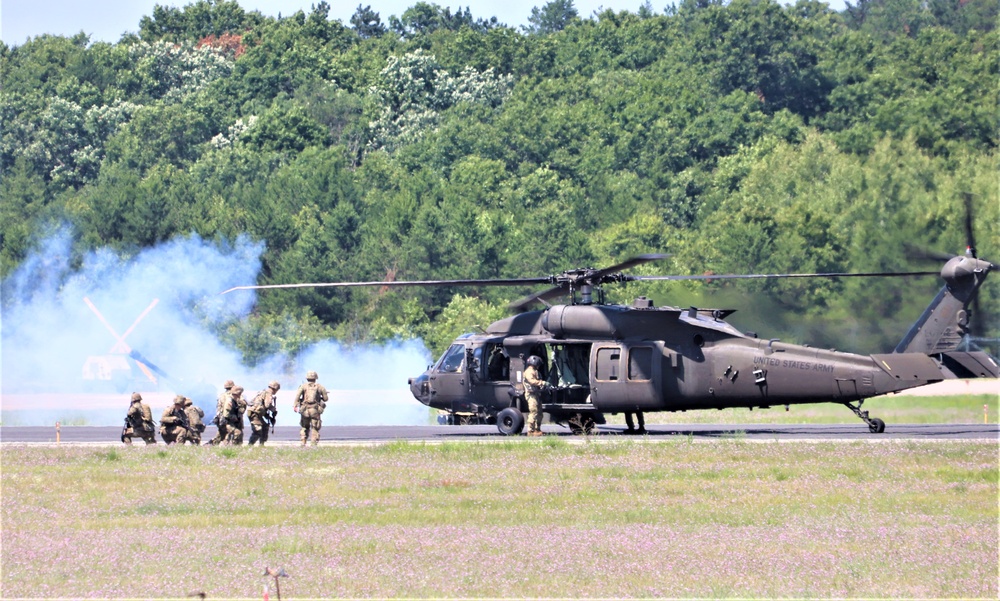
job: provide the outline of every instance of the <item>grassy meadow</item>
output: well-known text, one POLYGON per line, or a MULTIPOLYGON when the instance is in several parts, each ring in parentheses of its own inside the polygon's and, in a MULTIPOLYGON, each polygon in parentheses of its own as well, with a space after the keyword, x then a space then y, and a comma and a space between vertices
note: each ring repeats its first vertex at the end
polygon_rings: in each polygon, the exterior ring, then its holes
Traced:
POLYGON ((757 443, 737 439, 703 442, 685 438, 653 443, 616 439, 573 444, 553 437, 435 445, 399 442, 375 446, 299 448, 2 446, 2 536, 0 598, 176 598, 203 591, 210 598, 261 598, 264 566, 283 566, 290 576, 281 580, 282 597, 481 597, 998 598, 998 449, 995 442, 910 442, 892 441, 757 443))
MULTIPOLYGON (((869 411, 872 417, 882 418, 887 424, 917 424, 984 423, 984 405, 987 406, 985 422, 996 425, 1000 416, 1000 395, 908 396, 887 395, 866 400, 862 408, 869 411)), ((851 411, 842 405, 833 403, 791 405, 787 411, 782 404, 768 409, 756 409, 752 411, 745 408, 675 412, 650 413, 645 416, 647 424, 694 424, 711 423, 734 424, 858 424, 862 423, 851 411)), ((608 424, 625 424, 623 415, 608 416, 608 424)))

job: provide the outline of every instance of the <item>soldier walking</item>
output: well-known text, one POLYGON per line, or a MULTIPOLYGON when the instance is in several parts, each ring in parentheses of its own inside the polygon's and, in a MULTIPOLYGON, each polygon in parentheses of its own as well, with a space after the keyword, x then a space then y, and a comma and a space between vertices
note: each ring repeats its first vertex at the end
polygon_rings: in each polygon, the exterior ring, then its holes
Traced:
POLYGON ((125 424, 121 437, 122 442, 128 445, 132 445, 132 437, 137 436, 142 438, 147 445, 152 444, 156 444, 155 435, 155 425, 152 419, 152 415, 150 406, 143 402, 140 393, 134 392, 131 397, 130 405, 125 420, 125 424))
POLYGON ((239 386, 235 386, 230 389, 230 398, 219 419, 220 427, 225 423, 226 434, 225 443, 235 445, 243 445, 244 416, 247 406, 246 402, 242 397, 245 388, 239 386))
POLYGON ((195 445, 201 445, 201 436, 205 429, 205 426, 203 422, 204 412, 201 408, 193 404, 190 398, 185 397, 184 402, 184 410, 187 416, 190 427, 187 438, 188 441, 195 445))
POLYGON ((184 397, 178 394, 174 399, 173 404, 165 409, 161 417, 160 424, 160 434, 166 445, 176 443, 183 445, 187 438, 187 434, 190 428, 187 416, 184 410, 184 397))
POLYGON ((252 446, 259 440, 261 447, 268 440, 269 428, 273 428, 276 421, 277 410, 276 403, 276 394, 281 385, 276 381, 271 381, 268 386, 257 394, 251 403, 247 412, 252 432, 247 445, 252 446))
POLYGON ((228 406, 231 396, 230 390, 235 386, 233 380, 227 380, 224 384, 224 392, 220 394, 217 400, 217 407, 216 414, 213 421, 217 428, 217 435, 207 444, 214 445, 221 444, 227 437, 226 427, 224 422, 221 417, 226 406, 228 406))
POLYGON ((321 416, 328 400, 328 393, 324 386, 317 383, 318 375, 316 371, 308 371, 306 377, 307 382, 298 387, 294 400, 293 411, 300 414, 300 443, 304 447, 308 439, 315 447, 318 443, 320 438, 320 431, 322 423, 321 416))

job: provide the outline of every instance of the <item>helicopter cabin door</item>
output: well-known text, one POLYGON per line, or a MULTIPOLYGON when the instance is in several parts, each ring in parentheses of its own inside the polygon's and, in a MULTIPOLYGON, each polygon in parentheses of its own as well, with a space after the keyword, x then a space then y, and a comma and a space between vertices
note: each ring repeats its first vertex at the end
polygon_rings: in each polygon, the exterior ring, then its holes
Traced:
POLYGON ((658 392, 661 375, 661 351, 655 344, 647 342, 638 343, 602 343, 594 344, 592 354, 591 395, 595 407, 603 411, 647 410, 656 408, 659 404, 658 392))
POLYGON ((433 406, 442 408, 449 407, 453 411, 468 411, 466 405, 470 405, 470 394, 471 382, 466 365, 466 348, 464 344, 452 344, 434 366, 430 372, 428 379, 433 406))

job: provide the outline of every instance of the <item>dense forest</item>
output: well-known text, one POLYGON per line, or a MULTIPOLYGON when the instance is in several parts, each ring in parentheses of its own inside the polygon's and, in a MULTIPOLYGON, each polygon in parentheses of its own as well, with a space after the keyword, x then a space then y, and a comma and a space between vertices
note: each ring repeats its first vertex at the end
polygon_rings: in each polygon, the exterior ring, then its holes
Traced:
MULTIPOLYGON (((646 274, 901 271, 936 268, 913 247, 960 254, 966 248, 966 204, 974 209, 974 233, 980 256, 1000 261, 1000 203, 997 154, 998 6, 995 0, 860 0, 839 13, 814 0, 783 6, 771 0, 684 0, 657 13, 648 3, 638 11, 579 15, 571 0, 555 0, 533 9, 526 27, 511 28, 490 17, 422 2, 387 18, 361 4, 348 24, 329 18, 327 2, 279 19, 244 10, 233 0, 199 0, 182 8, 158 6, 118 43, 93 43, 86 37, 41 36, 0 50, 0 277, 9 276, 36 247, 47 227, 69 223, 76 252, 108 247, 123 255, 191 234, 226 245, 243 235, 265 243, 258 283, 529 277, 612 264, 639 253, 671 253, 671 258, 635 270, 646 274)), ((251 315, 211 325, 248 363, 331 336, 349 343, 420 337, 437 352, 457 334, 505 315, 507 303, 530 289, 323 289, 262 292, 251 315)), ((620 303, 642 293, 662 305, 726 306, 740 310, 730 321, 788 340, 871 352, 893 347, 941 285, 934 277, 914 279, 632 284, 608 291, 620 303)), ((1000 273, 982 291, 981 336, 997 338, 1000 273)))

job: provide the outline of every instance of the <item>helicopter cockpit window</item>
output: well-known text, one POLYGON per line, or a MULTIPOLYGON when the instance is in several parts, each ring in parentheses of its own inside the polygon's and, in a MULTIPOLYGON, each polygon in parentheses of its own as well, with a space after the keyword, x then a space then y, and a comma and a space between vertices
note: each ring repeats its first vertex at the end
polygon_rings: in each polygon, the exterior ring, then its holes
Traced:
POLYGON ((437 371, 449 373, 461 373, 465 356, 465 346, 460 344, 454 344, 447 350, 440 360, 437 366, 437 371))
POLYGON ((505 355, 501 344, 489 344, 487 348, 486 376, 488 381, 508 381, 510 376, 509 372, 510 358, 505 355))

